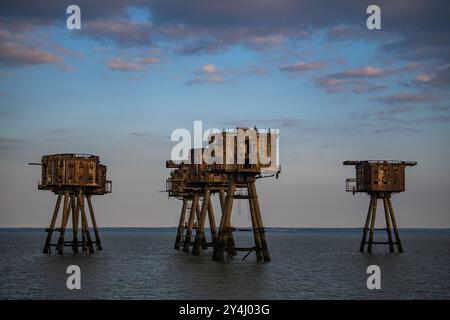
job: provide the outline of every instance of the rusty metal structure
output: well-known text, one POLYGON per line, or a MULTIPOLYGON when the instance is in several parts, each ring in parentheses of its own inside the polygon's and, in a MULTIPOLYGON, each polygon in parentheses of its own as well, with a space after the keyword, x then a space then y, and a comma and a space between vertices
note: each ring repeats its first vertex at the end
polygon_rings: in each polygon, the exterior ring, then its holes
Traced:
MULTIPOLYGON (((166 168, 172 168, 170 176, 166 181, 166 187, 169 197, 174 197, 183 201, 174 248, 179 250, 182 245, 184 251, 188 252, 191 245, 193 255, 200 255, 200 248, 205 249, 210 246, 216 241, 217 235, 216 225, 211 197, 212 194, 219 193, 221 201, 224 197, 224 191, 228 183, 226 175, 210 173, 206 171, 207 166, 204 161, 192 161, 188 164, 182 163, 176 163, 170 160, 166 162, 166 168), (211 237, 211 242, 207 243, 205 232, 206 215, 208 215, 211 237), (196 234, 194 242, 192 242, 192 234, 194 229, 196 229, 196 234), (186 222, 186 212, 189 211, 189 215, 186 222), (200 210, 200 203, 202 204, 200 210)), ((203 153, 203 149, 192 149, 190 155, 190 160, 203 153)))
POLYGON ((56 203, 50 225, 46 230, 48 234, 46 240, 43 251, 45 253, 51 253, 51 247, 56 247, 58 254, 63 254, 63 249, 66 245, 72 247, 73 252, 78 253, 80 247, 91 254, 94 253, 94 243, 99 251, 102 247, 92 204, 91 195, 103 195, 111 192, 112 185, 111 181, 106 178, 107 167, 100 163, 99 157, 94 155, 84 154, 65 153, 65 154, 44 155, 41 160, 41 163, 29 163, 32 165, 41 165, 42 169, 42 173, 41 180, 38 184, 38 190, 49 190, 57 195, 56 203), (85 207, 85 198, 87 202, 95 237, 95 242, 91 239, 85 207), (72 241, 65 241, 66 228, 71 215, 72 217, 72 241), (62 200, 63 200, 63 207, 60 228, 55 228, 56 223, 62 200), (51 243, 53 232, 60 232, 57 244, 51 243), (79 223, 81 220, 81 231, 82 241, 78 240, 79 223))
POLYGON ((367 193, 370 197, 370 202, 362 237, 360 248, 360 252, 364 252, 367 243, 367 252, 372 253, 372 244, 389 244, 389 252, 394 252, 394 245, 397 245, 398 252, 402 254, 403 250, 399 234, 392 204, 391 199, 393 193, 405 192, 405 168, 409 166, 415 166, 418 162, 408 161, 376 160, 352 161, 348 160, 343 162, 344 165, 351 165, 355 166, 356 172, 356 178, 352 178, 346 179, 346 191, 356 193, 367 193), (386 225, 386 229, 388 240, 387 242, 378 242, 374 241, 374 233, 378 199, 383 201, 386 225), (391 222, 395 237, 395 242, 393 241, 391 229, 391 222), (369 231, 369 241, 365 240, 369 231))
POLYGON ((272 176, 278 176, 281 170, 273 161, 264 162, 259 158, 263 151, 269 158, 275 151, 275 145, 272 149, 275 134, 269 131, 265 136, 266 141, 262 141, 264 136, 255 129, 238 128, 234 130, 223 131, 210 137, 210 143, 220 137, 223 141, 221 145, 223 159, 231 159, 232 161, 217 162, 210 163, 204 153, 205 149, 191 149, 190 163, 175 163, 171 161, 166 161, 166 167, 174 169, 166 183, 166 190, 170 197, 175 197, 183 201, 175 245, 176 250, 183 244, 183 251, 189 251, 189 245, 193 245, 192 253, 199 256, 201 247, 213 246, 213 260, 223 261, 236 255, 237 251, 248 251, 244 259, 255 250, 258 261, 270 261, 269 253, 255 183, 257 179, 272 176), (236 229, 231 226, 231 219, 234 199, 248 199, 255 245, 249 248, 242 248, 236 247, 233 234, 236 229), (219 193, 221 213, 219 228, 217 233, 212 207, 211 194, 219 193), (208 214, 211 233, 211 243, 205 245, 205 228, 206 214, 208 214), (185 219, 185 213, 191 200, 190 214, 187 223, 185 219), (197 217, 195 240, 191 242, 192 232, 197 217), (200 198, 204 199, 200 210, 198 203, 200 198), (240 141, 239 132, 243 133, 244 139, 240 141), (202 157, 201 161, 192 161, 200 156, 202 157), (244 161, 239 162, 239 158, 244 161))

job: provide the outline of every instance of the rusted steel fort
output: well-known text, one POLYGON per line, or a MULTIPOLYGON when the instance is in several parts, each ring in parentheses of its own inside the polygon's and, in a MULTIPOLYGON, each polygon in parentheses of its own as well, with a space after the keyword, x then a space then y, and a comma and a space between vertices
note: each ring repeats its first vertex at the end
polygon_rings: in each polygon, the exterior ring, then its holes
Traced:
POLYGON ((111 192, 111 181, 106 179, 106 173, 107 169, 105 165, 101 164, 98 156, 83 154, 54 154, 42 156, 41 163, 30 163, 31 165, 42 165, 42 175, 40 183, 38 185, 38 190, 49 190, 57 195, 56 203, 50 225, 46 230, 48 233, 44 247, 43 253, 51 253, 51 247, 56 247, 58 254, 62 254, 65 246, 71 247, 74 253, 78 253, 80 247, 91 254, 94 253, 94 243, 98 250, 102 250, 100 239, 91 199, 91 195, 103 195, 111 192), (91 239, 85 207, 85 198, 87 202, 95 237, 95 242, 91 239), (72 237, 71 241, 65 241, 66 228, 71 215, 72 219, 72 237), (55 227, 62 200, 63 198, 63 204, 62 215, 60 221, 60 229, 55 227), (60 232, 57 243, 51 243, 53 232, 60 232), (81 240, 78 240, 79 221, 81 224, 81 240))
POLYGON ((370 202, 362 237, 360 248, 360 252, 364 252, 367 243, 367 252, 372 253, 372 244, 389 244, 389 252, 394 252, 394 245, 397 245, 398 252, 402 254, 403 250, 391 201, 392 194, 405 191, 405 167, 410 166, 415 166, 417 162, 410 161, 366 160, 364 161, 344 161, 343 165, 353 165, 356 169, 356 178, 352 178, 346 179, 346 191, 355 193, 360 192, 367 193, 370 197, 370 202), (374 233, 378 199, 382 199, 384 205, 384 209, 386 224, 386 229, 388 240, 387 242, 378 242, 374 241, 374 233), (391 222, 395 237, 395 241, 393 241, 391 229, 391 222), (365 240, 369 231, 369 241, 365 240))
POLYGON ((202 249, 213 247, 213 260, 220 261, 234 257, 238 251, 247 252, 244 259, 252 252, 256 252, 257 261, 271 261, 266 240, 264 227, 255 184, 256 179, 273 176, 279 177, 280 167, 275 163, 277 134, 265 129, 264 134, 256 129, 238 128, 234 130, 229 130, 210 136, 210 144, 220 138, 222 142, 220 146, 223 162, 212 161, 206 154, 215 156, 214 151, 207 153, 205 149, 191 149, 190 158, 187 162, 175 162, 170 160, 166 162, 166 167, 173 169, 165 184, 169 197, 175 197, 183 201, 175 243, 175 249, 183 248, 187 253, 192 245, 192 254, 199 255, 202 249), (249 204, 252 228, 255 246, 251 247, 236 247, 233 234, 236 229, 231 225, 234 199, 247 199, 249 204), (211 194, 219 194, 221 216, 218 230, 215 222, 211 194), (208 215, 211 238, 208 243, 205 236, 205 223, 208 215), (261 161, 263 154, 268 157, 269 161, 261 161), (195 228, 195 236, 192 242, 192 233, 195 228), (187 219, 186 212, 190 212, 187 219))

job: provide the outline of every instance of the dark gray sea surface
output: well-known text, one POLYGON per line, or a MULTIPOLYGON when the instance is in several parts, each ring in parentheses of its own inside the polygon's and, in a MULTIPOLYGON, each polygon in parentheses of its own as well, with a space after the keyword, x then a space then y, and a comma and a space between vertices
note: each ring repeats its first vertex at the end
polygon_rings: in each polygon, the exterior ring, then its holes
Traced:
MULTIPOLYGON (((104 250, 93 255, 80 254, 76 255, 66 246, 64 256, 59 256, 54 252, 49 255, 41 253, 46 234, 40 230, 16 230, 2 229, 0 233, 0 299, 7 299, 450 299, 450 230, 400 230, 405 252, 401 254, 390 254, 386 245, 376 245, 373 255, 358 253, 362 230, 346 229, 316 229, 270 230, 266 233, 272 259, 271 263, 258 263, 253 252, 246 260, 242 260, 244 253, 240 252, 233 260, 222 263, 211 261, 212 249, 205 250, 199 258, 173 248, 175 230, 148 229, 120 230, 108 229, 100 231, 104 250), (66 268, 70 265, 78 265, 81 269, 81 290, 69 290, 66 286, 66 268), (367 279, 366 268, 374 263, 381 268, 381 290, 368 290, 366 284, 367 279)), ((248 232, 235 232, 236 245, 252 246, 252 234, 248 232)), ((384 240, 385 234, 381 233, 376 236, 384 240)))

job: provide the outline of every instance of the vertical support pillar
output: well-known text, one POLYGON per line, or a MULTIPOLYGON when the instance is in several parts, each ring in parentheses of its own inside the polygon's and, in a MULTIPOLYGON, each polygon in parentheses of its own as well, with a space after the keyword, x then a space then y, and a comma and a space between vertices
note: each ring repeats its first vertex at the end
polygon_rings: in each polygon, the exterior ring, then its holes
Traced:
POLYGON ((198 194, 194 193, 191 207, 188 225, 183 245, 183 251, 188 252, 189 250, 194 223, 198 201, 198 194))
POLYGON ((74 253, 78 253, 78 234, 77 236, 78 230, 78 213, 77 215, 78 209, 76 203, 76 197, 73 193, 70 196, 70 202, 72 214, 72 229, 73 233, 72 240, 72 249, 74 253))
POLYGON ((220 189, 219 193, 220 205, 222 209, 222 211, 225 205, 225 192, 223 188, 221 189, 220 189))
MULTIPOLYGON (((233 235, 231 221, 231 214, 228 221, 226 221, 227 227, 230 231, 228 235, 227 236, 227 243, 228 251, 230 255, 236 255, 235 246, 234 236, 233 235)), ((226 202, 226 198, 224 189, 221 189, 219 193, 221 208, 222 208, 222 212, 224 212, 224 207, 226 202)))
POLYGON ((220 226, 217 241, 217 245, 214 247, 213 260, 218 261, 224 261, 225 257, 225 251, 227 251, 227 241, 229 232, 228 227, 228 222, 230 219, 231 214, 233 205, 233 201, 236 188, 236 183, 234 179, 232 179, 228 188, 222 214, 220 226))
POLYGON ((61 226, 60 235, 57 246, 57 251, 59 255, 63 254, 64 241, 65 237, 65 231, 68 219, 69 213, 69 194, 66 192, 64 195, 63 212, 63 216, 61 222, 61 226))
POLYGON ((206 188, 203 199, 203 201, 198 222, 198 226, 196 232, 192 253, 194 255, 200 255, 200 249, 205 241, 204 227, 205 225, 206 217, 208 209, 208 206, 210 198, 210 190, 206 188))
POLYGON ((183 202, 180 217, 177 233, 176 239, 175 242, 174 249, 179 249, 182 241, 183 232, 184 230, 185 216, 187 205, 188 200, 184 197, 183 198, 183 202))
POLYGON ((209 224, 210 228, 211 236, 213 246, 214 248, 214 245, 217 240, 217 234, 216 225, 213 208, 211 197, 209 197, 208 204, 208 212, 209 224))
POLYGON ((366 219, 365 224, 363 231, 363 235, 360 246, 360 252, 364 252, 366 242, 367 234, 368 231, 372 213, 372 208, 374 200, 372 193, 370 196, 370 202, 368 211, 366 219))
POLYGON ((372 213, 370 229, 370 233, 369 237, 368 248, 367 252, 370 253, 372 252, 372 248, 374 231, 376 218, 377 205, 378 199, 376 194, 373 195, 372 213))
POLYGON ((47 254, 50 253, 50 247, 52 235, 55 225, 60 207, 62 197, 62 193, 58 193, 58 195, 56 203, 51 221, 48 231, 47 237, 44 246, 43 253, 47 254))
POLYGON ((389 250, 391 253, 394 252, 393 240, 392 239, 391 228, 389 214, 389 210, 387 201, 386 197, 383 197, 383 202, 385 215, 386 225, 386 229, 388 237, 389 250))
MULTIPOLYGON (((255 248, 257 259, 257 261, 262 261, 263 259, 261 243, 259 231, 259 227, 256 216, 254 206, 253 200, 249 191, 249 203, 251 218, 251 220, 253 232, 255 244, 255 248)), ((250 191, 250 186, 248 183, 248 190, 250 191)))
POLYGON ((83 252, 87 251, 87 241, 86 236, 87 232, 84 225, 83 221, 79 204, 80 203, 79 198, 79 196, 77 196, 77 222, 78 220, 81 224, 82 233, 81 231, 82 237, 82 250, 83 252))
POLYGON ((256 190, 255 181, 251 181, 250 184, 251 195, 250 196, 253 200, 254 208, 257 222, 259 230, 261 245, 263 254, 263 258, 265 262, 269 262, 271 260, 268 249, 267 243, 265 237, 265 230, 263 225, 262 218, 259 205, 258 198, 256 190))
POLYGON ((87 241, 87 245, 89 254, 95 253, 94 252, 93 244, 91 239, 87 221, 87 219, 84 204, 84 195, 82 191, 80 191, 78 198, 78 202, 81 215, 81 219, 84 230, 85 236, 87 241))
POLYGON ((394 214, 394 212, 391 201, 391 197, 390 196, 385 200, 387 200, 389 208, 391 218, 395 236, 399 253, 403 253, 403 250, 399 234, 397 226, 396 221, 394 214))
POLYGON ((79 203, 80 203, 79 199, 79 195, 77 195, 75 196, 76 204, 76 216, 77 226, 79 222, 81 225, 81 238, 82 236, 81 243, 82 250, 83 252, 87 251, 87 246, 86 233, 85 226, 83 223, 82 217, 81 215, 79 203))
POLYGON ((97 250, 101 251, 102 249, 102 247, 100 239, 97 225, 96 221, 92 204, 91 199, 91 195, 86 195, 88 206, 92 223, 94 231, 95 238, 96 240, 96 244, 97 250))
MULTIPOLYGON (((201 215, 200 204, 199 206, 200 201, 198 200, 197 202, 196 209, 197 227, 197 231, 199 227, 199 225, 201 215)), ((206 237, 203 230, 202 244, 202 248, 204 249, 207 249, 207 246, 206 237)))

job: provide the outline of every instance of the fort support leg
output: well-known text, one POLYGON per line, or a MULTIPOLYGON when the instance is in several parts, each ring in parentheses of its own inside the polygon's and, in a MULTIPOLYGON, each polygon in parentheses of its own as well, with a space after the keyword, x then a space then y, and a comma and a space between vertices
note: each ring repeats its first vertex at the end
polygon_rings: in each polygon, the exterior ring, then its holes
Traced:
POLYGON ((81 242, 79 241, 80 245, 81 243, 82 250, 83 252, 88 250, 87 249, 86 243, 87 245, 86 236, 86 232, 83 222, 82 224, 82 220, 80 212, 79 201, 79 197, 78 195, 74 195, 74 200, 76 205, 75 210, 75 218, 77 227, 77 231, 80 224, 81 226, 81 242))
POLYGON ((49 229, 48 230, 47 238, 44 246, 43 253, 47 254, 50 253, 50 246, 52 235, 55 225, 61 202, 62 196, 62 194, 58 194, 58 195, 57 199, 52 218, 49 229))
POLYGON ((399 253, 402 253, 403 251, 403 250, 399 234, 397 227, 396 221, 390 197, 386 199, 388 203, 390 213, 393 227, 395 235, 399 253))
POLYGON ((389 250, 391 253, 394 252, 393 239, 392 241, 391 227, 390 223, 389 210, 387 200, 386 198, 383 198, 384 211, 385 213, 386 227, 388 238, 389 246, 389 250))
POLYGON ((64 197, 63 212, 63 216, 61 222, 61 226, 60 235, 57 246, 57 251, 59 255, 63 254, 64 241, 65 235, 65 231, 68 219, 69 213, 69 194, 65 193, 64 197))
MULTIPOLYGON (((259 229, 258 223, 256 217, 253 201, 253 200, 250 196, 249 198, 249 202, 251 218, 253 232, 255 244, 255 248, 257 259, 257 261, 262 261, 263 259, 261 243, 259 229)), ((248 186, 248 190, 250 190, 250 186, 248 186)))
POLYGON ((87 241, 87 245, 89 254, 93 254, 94 252, 93 244, 91 239, 89 230, 87 220, 84 203, 84 195, 81 191, 78 198, 79 210, 80 208, 81 219, 84 229, 85 236, 87 241))
POLYGON ((236 182, 232 181, 229 186, 226 196, 225 203, 223 209, 220 227, 218 236, 217 241, 217 245, 214 249, 213 260, 218 261, 224 261, 225 257, 225 251, 227 251, 227 241, 229 232, 228 227, 228 222, 230 219, 231 214, 233 205, 233 200, 236 188, 236 182))
MULTIPOLYGON (((231 214, 228 221, 226 221, 227 227, 230 231, 227 236, 227 243, 228 253, 233 256, 236 255, 235 244, 234 238, 232 230, 231 219, 231 214)), ((221 207, 223 212, 224 212, 224 207, 226 202, 226 198, 224 189, 221 189, 219 193, 221 207)))
MULTIPOLYGON (((82 241, 82 251, 85 252, 88 250, 87 241, 87 236, 86 236, 89 231, 86 229, 87 227, 85 223, 84 222, 83 216, 81 212, 80 206, 80 196, 77 196, 77 207, 78 209, 77 214, 80 220, 79 221, 81 225, 82 241)), ((83 200, 85 199, 81 200, 81 201, 85 201, 83 200)))
POLYGON ((358 251, 363 252, 364 252, 366 242, 367 234, 368 231, 372 213, 372 209, 374 198, 372 194, 370 197, 370 202, 366 219, 365 224, 363 231, 363 236, 361 241, 360 250, 358 251))
POLYGON ((372 215, 371 219, 370 232, 367 252, 370 253, 372 252, 372 248, 374 231, 376 218, 377 204, 378 200, 376 195, 373 195, 372 215))
POLYGON ((220 189, 219 194, 220 204, 222 211, 224 210, 225 202, 225 191, 224 189, 220 189))
POLYGON ((179 249, 182 241, 182 238, 184 230, 185 216, 187 205, 188 200, 185 198, 183 198, 183 202, 181 212, 179 223, 178 227, 177 234, 175 242, 174 249, 179 249))
POLYGON ((250 189, 251 193, 250 196, 253 200, 254 208, 255 213, 259 231, 262 250, 263 254, 263 258, 265 262, 270 262, 271 260, 268 249, 267 243, 265 237, 265 230, 263 225, 262 218, 259 205, 258 198, 256 190, 255 182, 254 181, 250 183, 250 189))
POLYGON ((86 196, 90 214, 91 219, 94 231, 94 233, 96 241, 96 246, 99 251, 103 250, 102 249, 102 247, 100 239, 97 225, 96 221, 92 204, 91 199, 91 195, 88 195, 86 196))
POLYGON ((82 250, 83 252, 87 251, 87 242, 86 235, 88 231, 85 228, 80 210, 79 203, 79 198, 77 195, 77 222, 78 220, 81 224, 82 234, 82 250))
MULTIPOLYGON (((201 213, 199 202, 198 200, 196 208, 197 225, 197 229, 198 231, 200 221, 201 213)), ((202 242, 201 244, 203 249, 207 249, 207 244, 206 237, 204 231, 204 227, 203 230, 202 242)))
POLYGON ((197 205, 198 201, 198 194, 194 194, 191 207, 189 218, 188 225, 183 245, 183 251, 188 252, 189 250, 191 240, 192 232, 194 225, 195 218, 197 205))
POLYGON ((208 212, 209 224, 210 228, 211 236, 213 246, 213 248, 217 240, 217 233, 215 220, 212 202, 210 196, 208 203, 208 212))
POLYGON ((73 233, 72 240, 72 249, 74 253, 78 253, 78 234, 77 236, 78 230, 78 213, 77 215, 78 210, 76 206, 76 196, 71 194, 70 198, 70 202, 72 214, 72 229, 73 233))
POLYGON ((208 209, 208 206, 210 198, 210 190, 206 189, 205 192, 200 214, 200 218, 198 221, 198 227, 197 227, 195 239, 192 251, 193 255, 200 255, 200 249, 202 246, 205 240, 204 228, 208 209))

